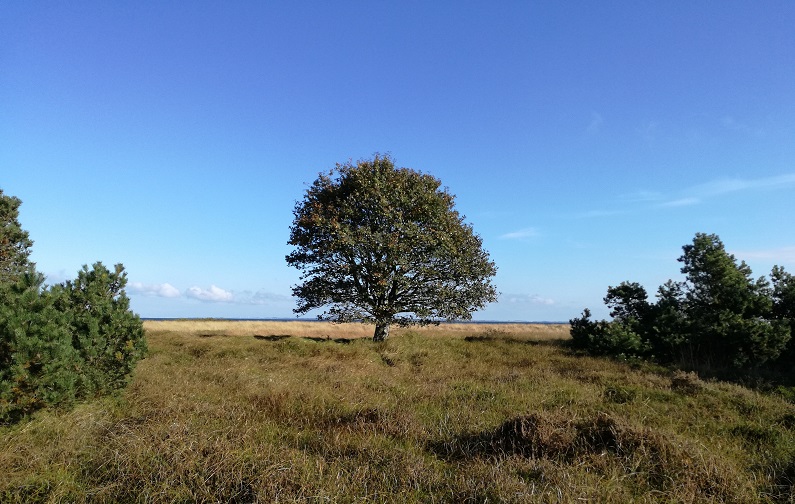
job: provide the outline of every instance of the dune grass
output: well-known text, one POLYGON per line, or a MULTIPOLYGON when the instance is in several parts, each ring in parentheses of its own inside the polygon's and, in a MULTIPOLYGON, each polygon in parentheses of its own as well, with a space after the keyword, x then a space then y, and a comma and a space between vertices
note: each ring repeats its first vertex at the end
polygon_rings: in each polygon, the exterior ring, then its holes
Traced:
POLYGON ((386 343, 372 343, 372 327, 299 322, 147 321, 149 356, 138 364, 132 384, 120 395, 83 404, 68 412, 42 411, 29 421, 0 429, 0 502, 672 502, 793 502, 792 484, 795 473, 795 406, 783 399, 722 382, 703 382, 693 375, 572 354, 567 345, 567 326, 453 324, 394 332, 386 343))

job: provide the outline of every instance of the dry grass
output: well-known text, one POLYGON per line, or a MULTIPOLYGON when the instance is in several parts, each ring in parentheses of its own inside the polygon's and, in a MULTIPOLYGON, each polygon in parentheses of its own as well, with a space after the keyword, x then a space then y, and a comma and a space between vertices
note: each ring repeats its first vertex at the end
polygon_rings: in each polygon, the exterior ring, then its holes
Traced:
MULTIPOLYGON (((372 338, 375 326, 368 324, 337 324, 329 322, 309 321, 237 321, 206 319, 185 319, 183 320, 146 320, 143 325, 147 331, 165 331, 201 335, 218 335, 235 336, 258 335, 285 335, 306 337, 353 338, 372 338)), ((394 327, 391 332, 394 337, 410 332, 430 336, 442 336, 471 335, 476 332, 485 333, 502 333, 517 337, 523 337, 543 339, 569 339, 569 324, 537 324, 517 323, 495 324, 472 324, 447 323, 433 326, 406 328, 394 327)))
POLYGON ((795 408, 784 400, 740 387, 654 369, 643 370, 618 362, 573 355, 566 349, 564 326, 452 324, 415 330, 395 330, 389 342, 373 344, 369 327, 300 322, 147 321, 150 355, 140 363, 130 387, 120 396, 84 404, 70 412, 41 412, 29 422, 0 430, 0 502, 724 502, 793 502, 792 483, 795 472, 795 408))

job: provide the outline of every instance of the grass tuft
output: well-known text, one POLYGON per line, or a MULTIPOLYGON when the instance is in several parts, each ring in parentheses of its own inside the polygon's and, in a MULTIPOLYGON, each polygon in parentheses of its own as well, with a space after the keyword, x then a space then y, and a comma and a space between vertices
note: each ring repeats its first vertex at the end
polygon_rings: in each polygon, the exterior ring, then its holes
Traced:
POLYGON ((695 372, 687 372, 678 370, 673 373, 671 380, 671 389, 680 393, 687 395, 697 395, 703 388, 703 383, 695 372))

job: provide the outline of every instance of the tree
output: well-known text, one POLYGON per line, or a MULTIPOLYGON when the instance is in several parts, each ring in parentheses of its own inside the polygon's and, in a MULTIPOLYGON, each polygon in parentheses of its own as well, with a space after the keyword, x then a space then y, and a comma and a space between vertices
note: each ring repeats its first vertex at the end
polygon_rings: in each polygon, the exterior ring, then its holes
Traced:
POLYGON ((124 387, 136 364, 146 353, 145 333, 140 318, 130 310, 129 300, 124 289, 128 278, 122 264, 115 265, 114 271, 110 271, 100 262, 96 262, 90 270, 85 264, 79 272, 76 279, 57 286, 52 290, 64 292, 60 298, 62 311, 68 313, 73 345, 81 360, 78 370, 80 377, 79 395, 89 397, 124 387))
POLYGON ((0 424, 14 422, 40 408, 69 406, 78 398, 91 397, 113 391, 125 385, 135 365, 146 352, 145 333, 140 318, 130 310, 129 301, 125 294, 126 274, 120 263, 111 272, 100 263, 95 263, 90 271, 85 265, 75 280, 49 287, 44 284, 44 278, 28 259, 32 242, 18 223, 19 199, 4 196, 0 190, 0 424))
MULTIPOLYGON (((773 314, 775 319, 789 324, 791 336, 795 335, 795 276, 785 271, 783 267, 775 266, 771 272, 772 290, 773 314)), ((791 338, 787 347, 783 353, 781 359, 783 364, 791 366, 795 359, 795 338, 791 338)))
POLYGON ((683 304, 685 283, 669 280, 658 288, 657 301, 653 306, 651 312, 651 319, 645 326, 650 330, 647 335, 653 355, 658 359, 664 362, 690 363, 688 367, 694 367, 696 360, 693 355, 690 347, 689 322, 683 304))
POLYGON ((636 282, 622 282, 618 287, 609 287, 604 302, 611 310, 610 315, 613 318, 635 328, 640 324, 648 319, 648 315, 651 307, 647 300, 648 297, 645 288, 636 282))
POLYGON ((781 266, 774 266, 771 276, 773 287, 772 295, 774 316, 779 319, 789 320, 795 323, 795 276, 787 272, 781 266))
POLYGON ((12 283, 24 275, 28 271, 30 264, 29 257, 32 244, 27 231, 23 230, 18 220, 21 201, 16 197, 4 195, 0 188, 0 283, 12 283))
POLYGON ((56 296, 43 287, 44 277, 31 268, 14 283, 0 284, 0 425, 18 420, 25 415, 46 406, 72 404, 77 387, 78 377, 75 371, 79 358, 72 344, 72 336, 69 330, 66 313, 56 308, 56 296))
POLYGON ((728 364, 736 368, 757 366, 767 361, 776 359, 788 342, 790 335, 787 325, 772 319, 772 302, 768 281, 762 277, 754 281, 750 267, 743 261, 738 264, 734 256, 728 253, 718 236, 714 234, 697 233, 692 244, 683 246, 683 254, 678 260, 683 263, 681 271, 686 277, 683 304, 690 327, 690 342, 702 356, 720 365, 728 364))
POLYGON ((390 156, 376 154, 373 159, 337 165, 335 170, 320 175, 295 207, 289 242, 296 249, 285 257, 288 264, 300 270, 303 283, 293 287, 293 295, 300 301, 294 312, 301 314, 317 309, 328 307, 318 318, 337 322, 360 321, 375 324, 374 342, 387 339, 390 324, 407 325, 437 323, 441 320, 470 320, 472 312, 496 300, 497 292, 491 281, 497 269, 482 246, 482 241, 454 208, 454 198, 436 177, 406 168, 397 168, 390 156))
POLYGON ((574 345, 598 354, 647 356, 665 362, 676 362, 686 367, 749 369, 774 361, 781 355, 790 339, 792 318, 795 313, 795 280, 780 268, 773 269, 773 289, 764 277, 754 280, 750 267, 727 252, 717 235, 697 233, 691 244, 683 245, 683 254, 678 260, 683 263, 681 272, 687 276, 684 282, 669 281, 658 289, 656 304, 648 303, 645 289, 637 283, 624 282, 617 287, 609 287, 604 301, 611 310, 612 321, 590 321, 587 308, 582 317, 571 320, 574 345))

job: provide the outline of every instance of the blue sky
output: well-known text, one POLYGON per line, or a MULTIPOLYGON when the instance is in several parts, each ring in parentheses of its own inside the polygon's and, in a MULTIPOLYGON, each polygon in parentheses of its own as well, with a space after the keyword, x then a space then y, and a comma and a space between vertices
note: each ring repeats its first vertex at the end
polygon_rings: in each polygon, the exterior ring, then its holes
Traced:
POLYGON ((284 262, 293 208, 317 174, 343 162, 389 151, 399 164, 436 175, 457 197, 457 209, 467 216, 500 270, 495 280, 501 301, 474 315, 479 320, 562 321, 578 315, 585 306, 606 317, 602 301, 606 288, 626 280, 640 281, 652 293, 664 280, 680 277, 677 259, 696 232, 718 233, 729 250, 752 266, 755 276, 767 275, 775 263, 795 272, 795 3, 790 1, 658 2, 450 2, 372 1, 350 2, 28 2, 0 4, 0 189, 23 200, 20 219, 34 240, 33 259, 52 284, 74 276, 82 264, 123 262, 128 272, 132 308, 144 317, 290 317, 295 304, 289 294, 299 275, 284 262))

